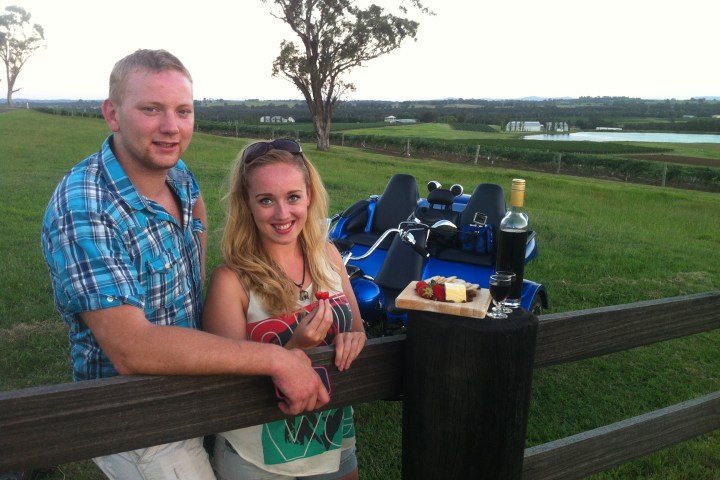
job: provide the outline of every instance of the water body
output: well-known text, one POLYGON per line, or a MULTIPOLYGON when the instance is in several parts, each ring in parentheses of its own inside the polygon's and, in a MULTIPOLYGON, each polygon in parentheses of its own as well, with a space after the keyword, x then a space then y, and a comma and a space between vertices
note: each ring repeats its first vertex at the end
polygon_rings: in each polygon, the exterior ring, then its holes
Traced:
POLYGON ((710 143, 715 144, 720 143, 720 135, 712 134, 693 134, 671 133, 652 133, 605 131, 595 131, 593 132, 578 132, 567 134, 544 134, 523 136, 524 139, 533 140, 564 141, 583 141, 606 142, 642 142, 665 143, 710 143))

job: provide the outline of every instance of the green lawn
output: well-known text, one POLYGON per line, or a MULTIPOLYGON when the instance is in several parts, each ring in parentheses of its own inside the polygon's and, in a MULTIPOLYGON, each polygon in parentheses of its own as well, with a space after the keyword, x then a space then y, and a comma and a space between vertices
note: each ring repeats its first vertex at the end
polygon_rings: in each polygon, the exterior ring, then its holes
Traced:
MULTIPOLYGON (((373 128, 344 129, 343 132, 352 135, 376 135, 390 137, 412 138, 417 137, 444 140, 491 140, 504 139, 509 140, 521 138, 529 134, 526 132, 522 133, 514 132, 483 132, 460 130, 453 129, 450 125, 439 123, 420 123, 412 124, 391 125, 373 128)), ((671 149, 665 154, 717 160, 716 166, 720 168, 720 144, 707 143, 703 144, 677 144, 642 142, 620 142, 624 144, 657 149, 671 149)), ((577 144, 579 151, 582 151, 581 145, 577 144)), ((552 148, 552 145, 547 145, 547 148, 552 148)))
MULTIPOLYGON (((508 190, 513 177, 527 179, 526 208, 533 229, 537 231, 540 256, 526 268, 526 276, 547 285, 553 312, 605 306, 720 289, 720 195, 716 194, 441 162, 427 159, 390 157, 354 148, 334 147, 328 152, 318 152, 309 144, 303 146, 317 165, 329 190, 333 213, 370 194, 380 193, 392 173, 414 173, 423 192, 426 181, 437 180, 444 184, 462 183, 469 192, 478 182, 497 182, 508 190)), ((54 186, 66 170, 99 147, 108 130, 101 120, 46 115, 24 110, 0 113, 0 190, 4 195, 3 214, 0 220, 0 391, 70 381, 66 330, 54 311, 49 281, 40 251, 39 234, 43 212, 54 186)), ((717 331, 564 366, 540 369, 535 374, 527 445, 539 444, 720 390, 720 335, 717 331)), ((715 432, 592 478, 605 480, 633 478, 658 480, 715 479, 720 468, 720 433, 715 432)), ((374 402, 356 406, 361 479, 399 479, 401 402, 374 402)), ((184 158, 200 180, 209 211, 210 231, 209 268, 220 262, 217 244, 222 221, 219 199, 232 158, 249 140, 197 134, 184 158)), ((102 478, 88 461, 61 466, 66 478, 83 479, 102 478)), ((427 135, 441 135, 443 126, 427 126, 427 135)), ((59 472, 48 478, 64 478, 59 472)))
POLYGON ((521 137, 523 134, 513 133, 495 133, 458 130, 452 128, 449 124, 439 123, 418 123, 416 124, 397 124, 374 128, 345 129, 344 133, 356 135, 376 135, 402 137, 417 137, 447 140, 467 140, 495 138, 514 138, 521 137))

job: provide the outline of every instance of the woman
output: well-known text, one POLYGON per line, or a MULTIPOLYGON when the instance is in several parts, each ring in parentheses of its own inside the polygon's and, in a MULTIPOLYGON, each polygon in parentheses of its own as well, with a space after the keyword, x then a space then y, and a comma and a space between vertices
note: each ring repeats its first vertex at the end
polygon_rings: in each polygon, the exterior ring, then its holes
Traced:
MULTIPOLYGON (((357 303, 339 252, 326 238, 327 194, 317 171, 303 153, 299 144, 291 140, 251 143, 238 158, 231 171, 230 190, 224 199, 227 217, 221 244, 224 263, 213 272, 203 313, 203 329, 230 338, 277 343, 289 349, 307 349, 322 345, 335 345, 335 366, 341 371, 348 369, 364 347, 366 339, 357 303), (316 292, 329 292, 328 298, 316 300, 316 292)), ((358 479, 358 473, 355 453, 352 408, 348 407, 309 414, 268 424, 221 433, 215 443, 215 465, 218 478, 225 480, 240 478, 285 479, 299 477, 317 479, 358 479)))

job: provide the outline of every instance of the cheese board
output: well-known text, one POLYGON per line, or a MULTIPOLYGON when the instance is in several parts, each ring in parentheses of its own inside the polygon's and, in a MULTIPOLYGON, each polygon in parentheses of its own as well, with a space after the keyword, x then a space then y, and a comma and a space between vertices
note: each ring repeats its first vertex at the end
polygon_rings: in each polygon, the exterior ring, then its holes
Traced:
POLYGON ((484 319, 491 301, 491 299, 488 289, 482 288, 478 290, 478 294, 469 301, 461 303, 448 302, 444 302, 422 298, 417 293, 415 287, 418 281, 413 281, 397 296, 395 304, 398 308, 413 310, 419 310, 461 316, 484 319))

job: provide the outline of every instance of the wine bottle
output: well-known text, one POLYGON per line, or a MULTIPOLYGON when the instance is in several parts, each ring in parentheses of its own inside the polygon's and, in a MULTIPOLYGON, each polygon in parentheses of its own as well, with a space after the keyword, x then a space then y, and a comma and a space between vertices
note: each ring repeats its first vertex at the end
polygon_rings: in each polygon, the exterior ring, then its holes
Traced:
POLYGON ((503 218, 499 226, 497 251, 496 256, 496 271, 509 271, 515 273, 516 277, 511 293, 505 302, 506 306, 513 308, 519 307, 521 303, 525 258, 528 230, 528 217, 522 210, 524 205, 525 179, 513 179, 511 191, 511 208, 503 218))

